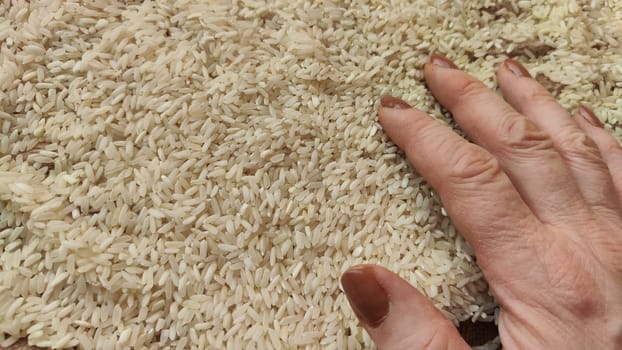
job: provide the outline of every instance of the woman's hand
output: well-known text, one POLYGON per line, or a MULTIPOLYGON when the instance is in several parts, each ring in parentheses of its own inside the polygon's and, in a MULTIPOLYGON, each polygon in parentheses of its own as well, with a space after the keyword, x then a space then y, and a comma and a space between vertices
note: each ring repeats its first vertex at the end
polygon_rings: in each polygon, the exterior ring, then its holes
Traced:
MULTIPOLYGON (((383 97, 379 111, 380 121, 390 138, 405 151, 409 160, 436 190, 455 225, 472 246, 491 289, 500 306, 499 331, 504 349, 621 349, 622 342, 622 148, 589 109, 581 107, 573 117, 516 61, 509 59, 498 69, 497 77, 504 99, 442 57, 434 54, 424 68, 427 84, 438 101, 451 111, 456 121, 475 144, 466 141, 422 112, 395 98, 383 97)), ((365 265, 351 268, 342 276, 342 283, 351 304, 362 324, 381 349, 468 349, 452 323, 443 317, 424 296, 402 279, 383 268, 365 265)))

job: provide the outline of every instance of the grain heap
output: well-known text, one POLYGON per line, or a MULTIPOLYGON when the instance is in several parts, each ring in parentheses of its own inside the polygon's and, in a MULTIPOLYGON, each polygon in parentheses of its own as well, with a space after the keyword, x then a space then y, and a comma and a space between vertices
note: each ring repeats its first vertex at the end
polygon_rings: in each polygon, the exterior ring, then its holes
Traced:
POLYGON ((358 326, 339 285, 338 277, 349 266, 365 262, 385 265, 418 286, 452 320, 492 317, 493 304, 472 253, 446 217, 436 197, 381 130, 374 112, 378 97, 389 93, 406 99, 444 122, 450 122, 423 86, 421 68, 431 52, 442 52, 492 87, 495 67, 508 55, 521 61, 570 108, 586 102, 621 135, 617 122, 622 120, 622 14, 613 1, 440 1, 276 0, 269 3, 236 0, 122 1, 3 0, 0 9, 0 347, 26 336, 31 344, 47 347, 113 348, 118 347, 245 349, 295 348, 356 349, 372 343, 358 326))

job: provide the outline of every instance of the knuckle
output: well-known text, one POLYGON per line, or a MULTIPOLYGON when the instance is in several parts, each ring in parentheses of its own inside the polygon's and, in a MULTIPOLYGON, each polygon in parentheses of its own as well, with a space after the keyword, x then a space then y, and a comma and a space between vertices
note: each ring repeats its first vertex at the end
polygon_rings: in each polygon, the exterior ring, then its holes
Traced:
POLYGON ((505 117, 504 120, 500 125, 500 134, 503 135, 502 142, 506 152, 513 153, 520 152, 529 155, 537 154, 538 151, 554 151, 553 143, 549 135, 542 131, 532 122, 526 118, 519 115, 505 117))
MULTIPOLYGON (((412 121, 407 127, 411 129, 416 131, 416 137, 410 137, 405 139, 403 145, 400 145, 404 150, 409 157, 418 150, 420 144, 429 140, 445 140, 440 129, 433 123, 417 123, 416 121, 412 121)), ((448 142, 442 141, 442 146, 448 142)))
POLYGON ((413 125, 412 127, 417 129, 418 138, 425 140, 432 140, 437 139, 443 140, 447 139, 438 134, 443 130, 438 128, 438 125, 433 122, 428 123, 417 125, 413 125))
POLYGON ((476 80, 472 79, 466 79, 457 86, 456 91, 456 95, 460 98, 458 99, 463 101, 467 100, 478 100, 484 96, 489 92, 487 88, 480 82, 476 80))
POLYGON ((524 97, 525 101, 529 101, 530 104, 541 105, 558 104, 557 100, 544 88, 538 85, 527 91, 524 97))
POLYGON ((472 147, 465 147, 455 150, 451 161, 453 165, 448 176, 452 183, 457 184, 470 185, 490 183, 503 171, 498 160, 482 149, 472 145, 472 147))
POLYGON ((563 133, 558 137, 558 148, 559 152, 564 159, 570 160, 578 158, 582 159, 595 160, 600 159, 600 153, 594 141, 586 134, 578 130, 574 130, 569 132, 563 133))

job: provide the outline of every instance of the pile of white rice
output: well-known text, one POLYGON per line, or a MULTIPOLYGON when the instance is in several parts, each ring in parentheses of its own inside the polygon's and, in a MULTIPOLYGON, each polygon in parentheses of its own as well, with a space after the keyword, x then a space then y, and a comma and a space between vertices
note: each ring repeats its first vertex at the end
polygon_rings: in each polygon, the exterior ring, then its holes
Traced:
POLYGON ((622 119, 622 14, 620 1, 523 1, 277 0, 268 2, 245 0, 115 1, 1 0, 0 11, 0 347, 26 337, 32 346, 112 349, 116 347, 243 349, 356 349, 372 344, 354 317, 339 286, 340 273, 356 263, 384 264, 414 284, 453 320, 491 319, 494 305, 469 247, 450 223, 432 190, 388 140, 377 121, 376 106, 381 94, 400 96, 445 122, 449 121, 423 84, 421 67, 432 52, 441 52, 493 87, 494 70, 508 55, 521 61, 571 109, 584 102, 613 127, 622 119))

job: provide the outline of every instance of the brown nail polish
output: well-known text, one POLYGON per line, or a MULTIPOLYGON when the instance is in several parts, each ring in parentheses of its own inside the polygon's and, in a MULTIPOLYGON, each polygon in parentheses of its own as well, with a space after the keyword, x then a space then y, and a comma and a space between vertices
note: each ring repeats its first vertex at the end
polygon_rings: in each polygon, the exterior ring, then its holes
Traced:
POLYGON ((589 123, 594 126, 599 128, 603 128, 605 126, 604 125, 600 120, 593 112, 592 110, 581 104, 578 110, 579 114, 589 123))
POLYGON ((452 61, 445 57, 439 54, 431 54, 429 62, 437 66, 445 68, 458 69, 458 68, 452 61))
POLYGON ((398 98, 390 96, 385 96, 381 98, 380 102, 382 107, 396 109, 408 109, 412 108, 408 103, 398 98))
POLYGON ((343 274, 341 278, 341 282, 352 309, 360 320, 373 328, 378 327, 387 317, 389 310, 389 299, 386 292, 377 281, 374 273, 371 267, 365 266, 358 266, 350 269, 343 274))
POLYGON ((519 77, 531 77, 531 76, 526 68, 521 64, 515 60, 509 58, 504 61, 504 63, 505 67, 509 70, 515 75, 519 77))

